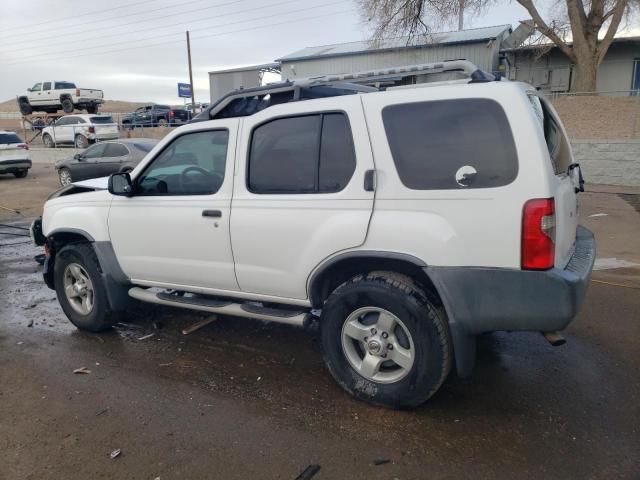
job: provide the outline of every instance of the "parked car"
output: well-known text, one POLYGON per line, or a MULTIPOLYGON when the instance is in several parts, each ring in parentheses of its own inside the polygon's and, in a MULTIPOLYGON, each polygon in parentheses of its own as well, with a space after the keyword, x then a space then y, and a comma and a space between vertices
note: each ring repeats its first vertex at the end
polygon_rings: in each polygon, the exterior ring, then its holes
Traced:
POLYGON ((176 125, 182 125, 187 123, 191 118, 191 112, 183 108, 173 108, 167 105, 152 104, 137 109, 133 112, 123 117, 121 122, 123 127, 129 128, 142 127, 147 126, 152 127, 176 125))
POLYGON ((42 139, 45 146, 52 148, 60 144, 72 144, 77 148, 87 148, 89 144, 99 140, 107 140, 119 138, 119 129, 118 124, 109 116, 81 114, 75 115, 63 116, 54 123, 42 129, 42 139))
POLYGON ((70 185, 54 195, 45 204, 42 220, 31 225, 37 244, 46 244, 44 280, 54 290, 65 314, 80 329, 100 331, 123 319, 130 297, 148 303, 303 326, 317 324, 325 363, 339 385, 359 399, 389 407, 415 407, 435 394, 454 365, 461 376, 469 375, 474 363, 476 335, 494 331, 542 331, 551 344, 560 344, 560 332, 573 320, 584 300, 595 258, 594 235, 577 223, 577 195, 584 188, 579 166, 573 162, 570 143, 555 108, 529 84, 496 80, 467 61, 447 61, 434 64, 309 79, 237 91, 221 99, 207 113, 210 119, 173 130, 132 172, 70 185), (471 79, 403 86, 380 91, 342 83, 349 79, 455 72, 465 72, 471 79), (244 118, 226 116, 229 105, 244 118))
POLYGON ((6 131, 0 130, 0 174, 12 173, 16 178, 23 178, 27 176, 28 172, 32 165, 32 162, 30 158, 29 147, 17 134, 11 131, 6 131))
POLYGON ((138 138, 134 139, 122 139, 115 141, 108 141, 100 142, 79 153, 55 163, 55 167, 58 173, 60 183, 63 187, 71 184, 72 182, 105 176, 118 172, 130 172, 159 141, 155 139, 138 138))
POLYGON ((66 113, 72 113, 76 109, 85 109, 89 114, 93 114, 97 113, 99 107, 104 101, 103 91, 95 89, 77 88, 74 83, 65 81, 45 81, 36 83, 33 87, 27 89, 28 95, 19 96, 17 100, 20 111, 23 115, 28 115, 35 111, 41 111, 50 113, 54 113, 61 109, 66 113))

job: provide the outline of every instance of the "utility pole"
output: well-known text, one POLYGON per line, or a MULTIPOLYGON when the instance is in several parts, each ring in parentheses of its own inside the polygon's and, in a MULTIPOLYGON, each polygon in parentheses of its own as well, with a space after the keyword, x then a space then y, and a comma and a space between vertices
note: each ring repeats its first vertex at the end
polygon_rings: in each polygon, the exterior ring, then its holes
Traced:
POLYGON ((192 70, 191 54, 190 45, 190 40, 189 31, 186 31, 187 48, 188 58, 189 74, 189 78, 191 89, 191 93, 192 115, 195 115, 195 105, 194 88, 192 70))
POLYGON ((463 30, 464 20, 464 14, 465 0, 459 0, 459 4, 458 23, 458 31, 459 31, 463 30))

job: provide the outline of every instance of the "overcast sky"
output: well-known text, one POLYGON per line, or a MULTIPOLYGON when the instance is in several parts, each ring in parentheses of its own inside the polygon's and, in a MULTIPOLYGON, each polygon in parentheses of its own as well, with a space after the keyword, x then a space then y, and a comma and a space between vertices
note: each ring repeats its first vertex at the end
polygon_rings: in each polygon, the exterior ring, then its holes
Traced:
MULTIPOLYGON (((39 81, 66 80, 75 82, 78 86, 104 89, 106 99, 171 103, 181 103, 177 96, 177 82, 188 82, 185 30, 190 30, 196 101, 209 101, 207 71, 226 67, 268 62, 304 47, 367 39, 367 27, 362 24, 351 0, 114 0, 107 2, 100 0, 40 0, 18 1, 0 0, 0 102, 12 98, 39 81)), ((518 21, 527 18, 526 11, 515 3, 505 2, 486 13, 482 18, 467 20, 465 28, 505 24, 517 25, 518 21)))

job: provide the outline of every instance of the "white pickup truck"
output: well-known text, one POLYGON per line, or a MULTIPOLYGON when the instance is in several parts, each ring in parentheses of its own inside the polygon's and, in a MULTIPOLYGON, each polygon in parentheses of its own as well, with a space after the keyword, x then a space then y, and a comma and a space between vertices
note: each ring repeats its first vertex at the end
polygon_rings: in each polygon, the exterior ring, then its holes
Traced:
POLYGON ((104 102, 103 90, 93 89, 85 89, 77 88, 75 84, 67 81, 45 81, 36 83, 32 88, 27 89, 28 94, 23 96, 19 96, 17 100, 20 111, 24 115, 28 115, 35 111, 41 111, 50 113, 54 113, 61 109, 66 113, 71 113, 76 109, 84 109, 90 114, 96 114, 100 105, 104 102))

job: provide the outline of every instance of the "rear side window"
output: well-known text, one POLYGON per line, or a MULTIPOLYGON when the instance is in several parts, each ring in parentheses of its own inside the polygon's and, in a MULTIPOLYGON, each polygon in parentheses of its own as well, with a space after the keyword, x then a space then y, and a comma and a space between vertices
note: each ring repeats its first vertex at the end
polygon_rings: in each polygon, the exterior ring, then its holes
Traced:
POLYGON ((518 160, 514 141, 508 121, 502 108, 497 102, 487 99, 457 99, 394 105, 383 108, 382 114, 385 130, 395 165, 402 183, 408 188, 420 190, 497 187, 509 184, 516 178, 518 170, 518 160), (465 181, 459 183, 461 172, 467 173, 465 181))
POLYGON ((70 82, 55 82, 55 89, 71 89, 76 88, 75 84, 70 82))
POLYGON ((340 113, 320 114, 276 119, 257 127, 252 133, 248 166, 248 189, 254 193, 269 194, 286 193, 291 194, 330 193, 342 190, 348 183, 355 169, 356 163, 352 136, 346 115, 340 113))
POLYGON ((15 134, 11 133, 0 133, 0 144, 14 144, 23 143, 21 139, 15 134))
POLYGON ((108 143, 105 149, 104 157, 117 157, 124 156, 128 155, 128 151, 126 147, 119 143, 108 143))
POLYGON ((108 116, 95 116, 90 118, 90 122, 94 124, 106 124, 115 123, 112 117, 108 116))

